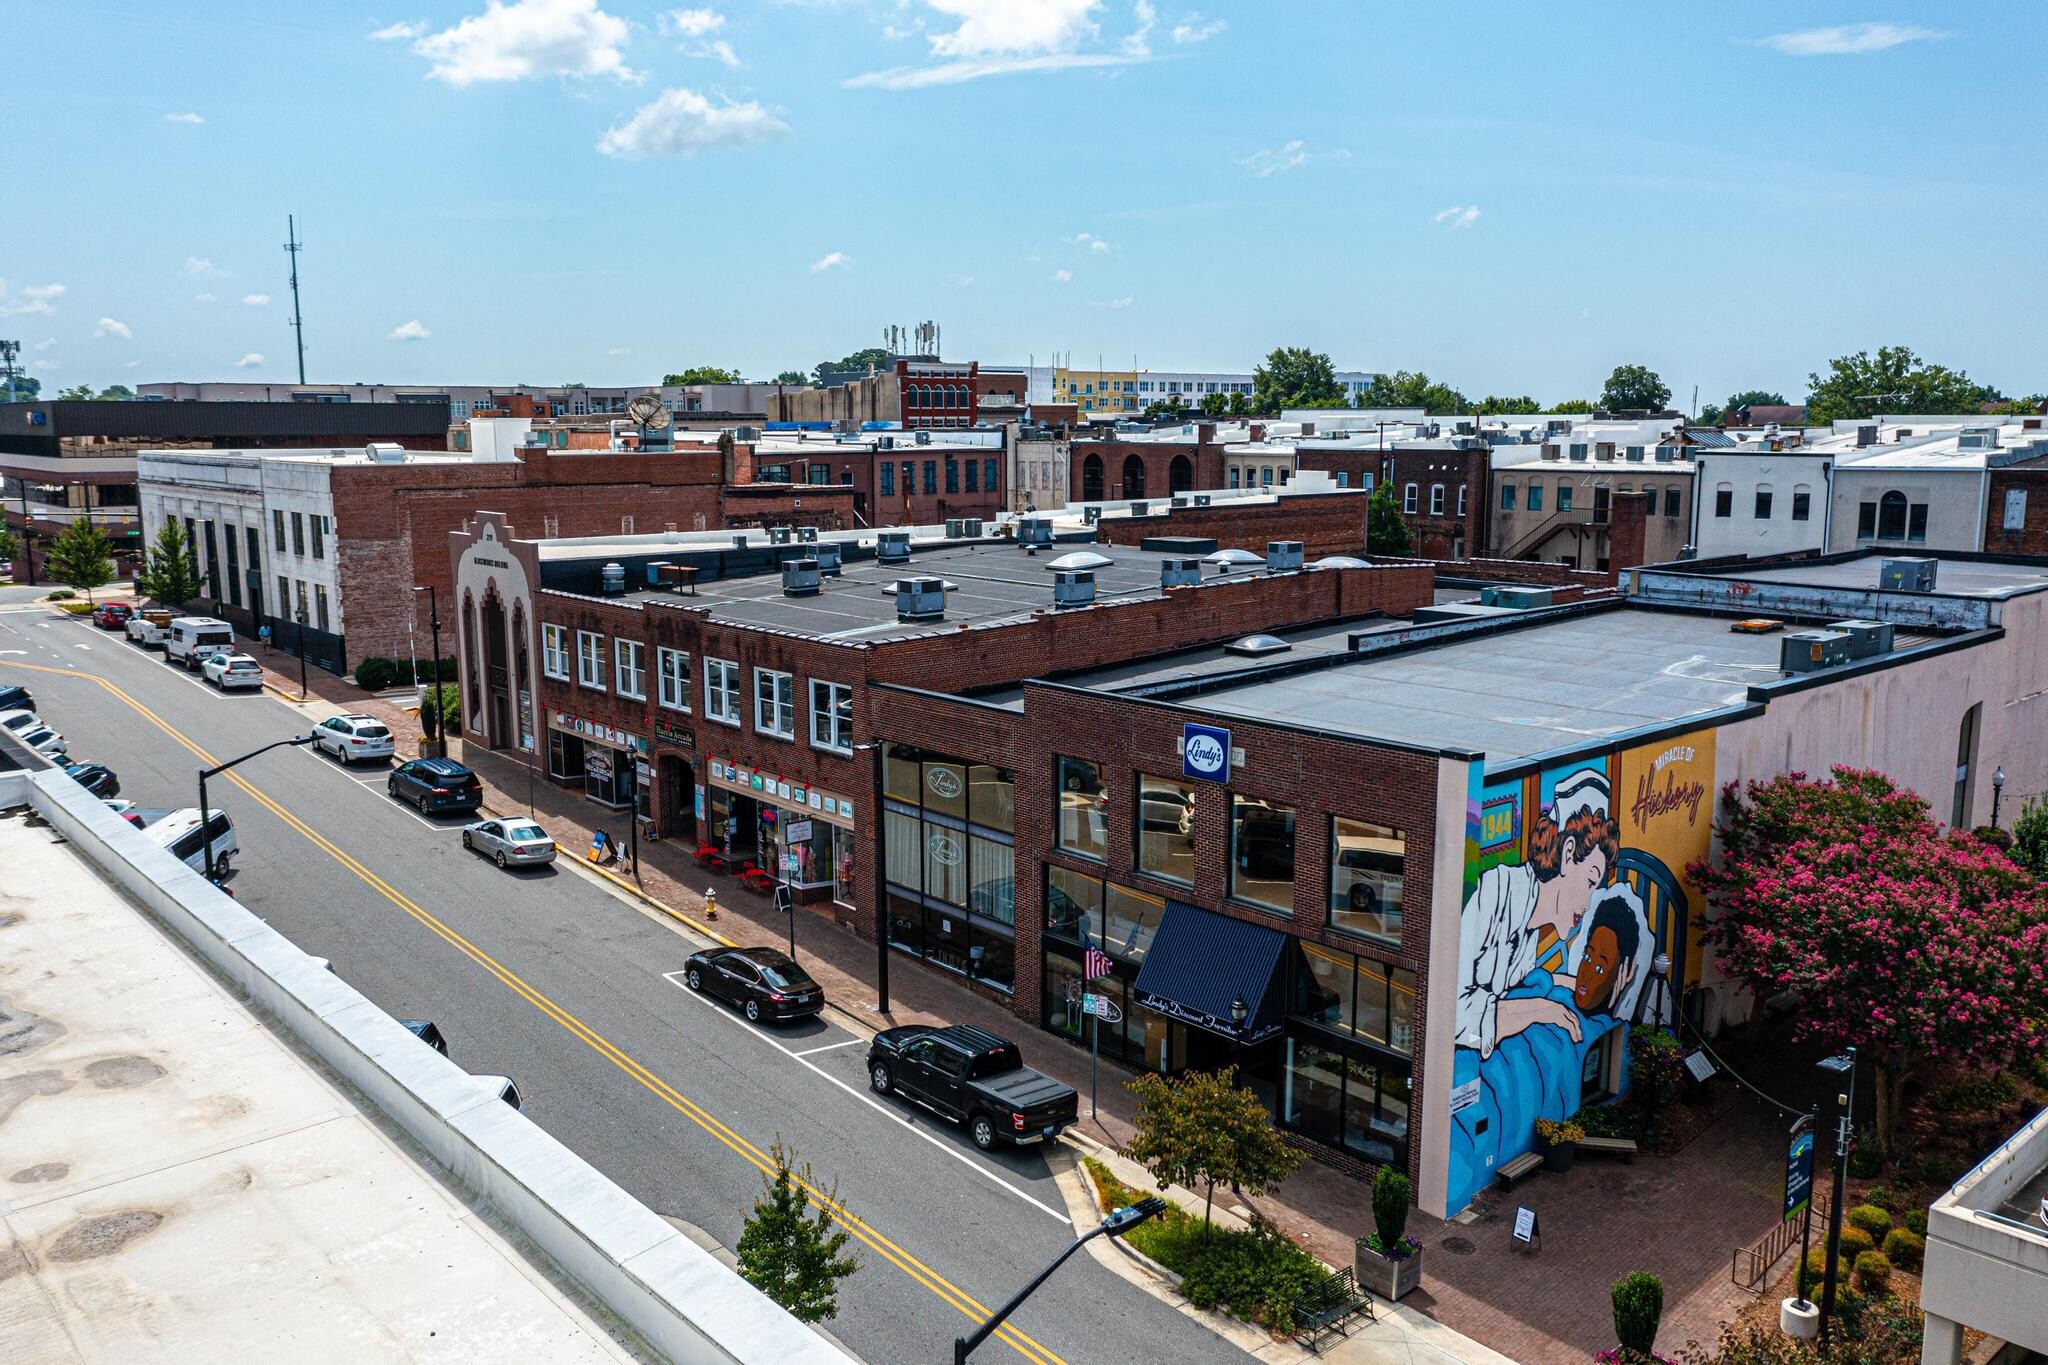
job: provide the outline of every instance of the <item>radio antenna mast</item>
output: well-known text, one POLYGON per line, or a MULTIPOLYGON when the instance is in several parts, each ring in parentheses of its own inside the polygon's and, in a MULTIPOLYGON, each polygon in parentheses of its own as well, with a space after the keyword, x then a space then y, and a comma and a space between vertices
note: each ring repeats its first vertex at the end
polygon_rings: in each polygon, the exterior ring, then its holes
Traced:
POLYGON ((298 368, 298 382, 303 386, 306 382, 303 336, 303 318, 299 298, 299 284, 297 268, 297 256, 303 245, 296 237, 295 218, 288 214, 288 241, 285 246, 290 262, 290 285, 293 301, 293 315, 289 322, 295 333, 298 368))

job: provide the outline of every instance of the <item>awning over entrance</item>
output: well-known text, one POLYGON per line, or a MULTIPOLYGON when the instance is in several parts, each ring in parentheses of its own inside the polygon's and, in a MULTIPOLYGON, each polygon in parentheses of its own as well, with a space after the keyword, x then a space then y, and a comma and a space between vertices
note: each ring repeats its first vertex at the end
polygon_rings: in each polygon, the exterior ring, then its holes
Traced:
POLYGON ((1247 1045, 1278 1034, 1283 1024, 1285 984, 1275 982, 1290 946, 1288 936, 1274 929, 1219 914, 1170 899, 1133 988, 1133 1000, 1155 1012, 1247 1045), (1232 1006, 1240 997, 1246 1006, 1243 1026, 1234 1023, 1232 1006))

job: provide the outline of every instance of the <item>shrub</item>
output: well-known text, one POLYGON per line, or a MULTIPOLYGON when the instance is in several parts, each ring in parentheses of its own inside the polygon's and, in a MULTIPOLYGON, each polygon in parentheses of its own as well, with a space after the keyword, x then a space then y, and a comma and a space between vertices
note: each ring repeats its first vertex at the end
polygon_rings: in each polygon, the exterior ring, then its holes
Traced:
POLYGON ((1876 1245, 1875 1239, 1871 1234, 1859 1227, 1852 1225, 1844 1225, 1839 1236, 1840 1258, 1845 1261, 1852 1259, 1857 1254, 1874 1249, 1876 1245))
POLYGON ((2048 1053, 2034 1059, 2031 1069, 2032 1081, 2037 1086, 2048 1090, 2048 1053))
POLYGON ((46 600, 60 602, 74 598, 76 595, 72 590, 60 588, 52 591, 46 595, 46 600))
MULTIPOLYGON (((1811 1249, 1798 1274, 1797 1293, 1816 1303, 1823 1297, 1825 1282, 1825 1248, 1818 1246, 1811 1249)), ((1846 1252, 1838 1262, 1836 1280, 1836 1307, 1839 1312, 1854 1312, 1854 1292, 1851 1285, 1852 1261, 1846 1252)))
POLYGON ((1883 1186, 1876 1186, 1869 1189, 1864 1197, 1864 1204, 1889 1212, 1895 1211, 1897 1207, 1897 1197, 1890 1188, 1883 1186))
POLYGON ((371 692, 382 691, 392 686, 398 674, 398 665, 392 660, 379 656, 369 656, 359 661, 354 672, 357 685, 371 692))
POLYGON ((1905 1213, 1903 1220, 1906 1230, 1917 1236, 1924 1238, 1927 1230, 1927 1218, 1924 1210, 1912 1210, 1905 1213))
POLYGON ((1629 1032, 1629 1091, 1653 1112, 1664 1107, 1676 1098, 1684 1071, 1683 1051, 1674 1037, 1663 1028, 1651 1025, 1638 1025, 1629 1032))
POLYGON ((1371 1190, 1372 1208, 1376 1232, 1367 1241, 1372 1250, 1390 1258, 1397 1258, 1410 1253, 1414 1246, 1404 1238, 1405 1225, 1409 1214, 1412 1188, 1409 1179, 1383 1164, 1375 1174, 1371 1190))
POLYGON ((1573 1118, 1589 1136, 1613 1138, 1640 1138, 1645 1130, 1644 1113, 1635 1096, 1631 1095, 1611 1104, 1597 1105, 1583 1110, 1573 1118))
POLYGON ((2008 1073, 1995 1072, 1987 1075, 1968 1076, 1936 1091, 1929 1099, 1933 1108, 1961 1114, 1985 1113, 2002 1108, 2020 1097, 2019 1083, 2008 1073))
POLYGON ((1882 1252, 1873 1250, 1860 1253, 1854 1261, 1854 1276, 1857 1287, 1866 1293, 1879 1294, 1887 1292, 1892 1268, 1891 1263, 1882 1252))
POLYGON ((1212 1234, 1183 1273, 1182 1292, 1196 1307, 1218 1307, 1277 1332, 1292 1330, 1291 1309, 1302 1290, 1327 1272, 1320 1262, 1278 1232, 1270 1223, 1258 1222, 1252 1230, 1212 1234))
POLYGON ((1918 1271, 1924 1255, 1924 1240, 1922 1236, 1902 1227, 1894 1229, 1886 1235, 1882 1247, 1882 1253, 1893 1265, 1909 1270, 1918 1271))
POLYGON ((94 609, 91 603, 77 601, 67 601, 60 604, 61 609, 74 616, 82 616, 90 614, 94 609))
POLYGON ((1891 1230, 1893 1222, 1890 1214, 1884 1209, 1869 1203, 1850 1208, 1845 1215, 1847 1224, 1868 1233, 1874 1242, 1882 1238, 1891 1230))
POLYGON ((1663 1303, 1662 1282, 1654 1275, 1638 1271, 1632 1272, 1614 1284, 1611 1291, 1614 1326, 1619 1345, 1624 1351, 1648 1356, 1653 1350, 1663 1303))
POLYGON ((1537 1119, 1534 1126, 1537 1136, 1549 1145, 1560 1146, 1575 1143, 1587 1136, 1584 1128, 1574 1116, 1561 1121, 1545 1119, 1537 1119))
POLYGON ((1849 1173, 1859 1179, 1869 1179, 1878 1176, 1883 1168, 1886 1153, 1873 1137, 1859 1137, 1852 1146, 1849 1158, 1849 1173))
POLYGON ((2003 851, 2011 849, 2014 841, 2012 835, 2004 829, 1986 825, 1979 826, 1972 830, 1972 835, 1982 842, 2003 851))

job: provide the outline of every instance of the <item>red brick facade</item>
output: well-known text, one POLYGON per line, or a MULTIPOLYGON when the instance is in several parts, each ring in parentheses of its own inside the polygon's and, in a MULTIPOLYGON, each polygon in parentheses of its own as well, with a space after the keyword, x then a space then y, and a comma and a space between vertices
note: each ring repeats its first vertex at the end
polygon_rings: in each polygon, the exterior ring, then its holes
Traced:
POLYGON ((1308 559, 1331 555, 1363 555, 1368 497, 1362 489, 1350 493, 1282 495, 1274 503, 1225 501, 1206 507, 1153 506, 1145 517, 1112 518, 1097 525, 1098 539, 1107 544, 1138 545, 1148 537, 1172 536, 1213 539, 1219 549, 1238 548, 1262 554, 1272 540, 1301 540, 1308 559))
POLYGON ((1297 448, 1298 469, 1343 474, 1349 487, 1388 482, 1413 540, 1413 554, 1420 558, 1455 560, 1483 551, 1488 542, 1490 501, 1490 453, 1488 449, 1396 448, 1385 451, 1331 449, 1306 441, 1297 448))
POLYGON ((1990 554, 2048 555, 2048 461, 2032 461, 1991 470, 1982 549, 1990 554), (2017 529, 2008 528, 2008 521, 2017 521, 2017 529))
POLYGON ((1127 442, 1109 438, 1071 441, 1069 501, 1167 498, 1174 492, 1223 488, 1225 460, 1223 447, 1215 439, 1215 423, 1198 423, 1192 440, 1127 442))

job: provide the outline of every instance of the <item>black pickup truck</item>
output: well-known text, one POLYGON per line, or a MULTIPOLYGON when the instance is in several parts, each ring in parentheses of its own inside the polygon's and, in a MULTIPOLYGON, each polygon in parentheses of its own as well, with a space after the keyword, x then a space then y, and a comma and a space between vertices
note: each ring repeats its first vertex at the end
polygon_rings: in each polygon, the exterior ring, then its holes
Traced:
POLYGON ((871 1087, 878 1094, 900 1093, 945 1118, 963 1122, 976 1146, 985 1151, 1001 1140, 1020 1145, 1049 1140, 1078 1119, 1078 1096, 1074 1089, 1024 1066, 1016 1044, 979 1028, 961 1024, 942 1028, 913 1025, 887 1029, 876 1035, 867 1058, 871 1087))

